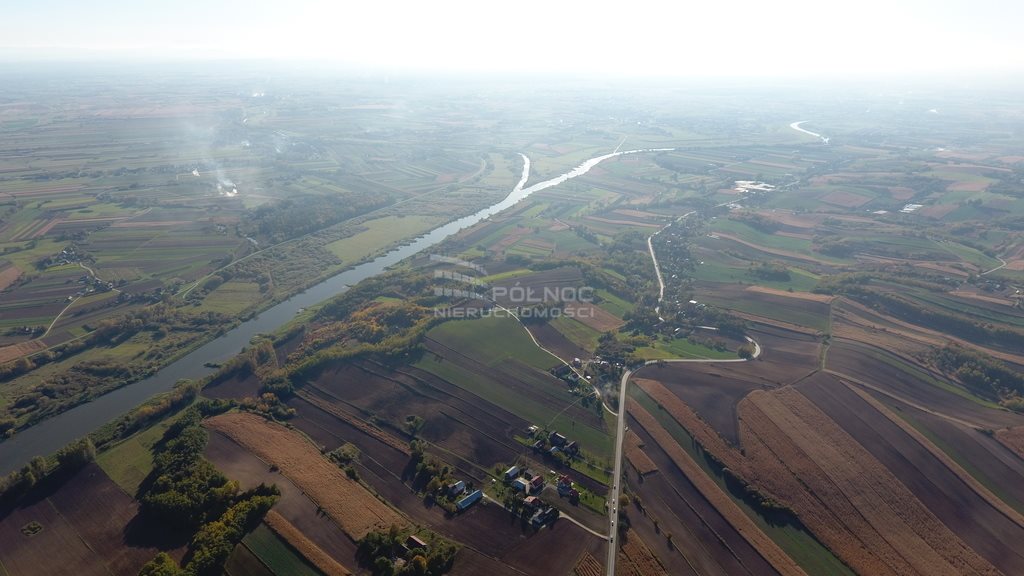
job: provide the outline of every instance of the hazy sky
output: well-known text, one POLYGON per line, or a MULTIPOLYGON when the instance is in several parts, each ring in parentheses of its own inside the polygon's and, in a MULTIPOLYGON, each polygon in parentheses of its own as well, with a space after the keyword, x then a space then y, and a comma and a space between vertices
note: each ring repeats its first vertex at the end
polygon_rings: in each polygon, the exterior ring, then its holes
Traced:
POLYGON ((397 2, 384 0, 319 2, 307 0, 0 0, 0 60, 132 58, 253 58, 325 60, 349 66, 427 68, 455 70, 606 72, 643 75, 775 75, 1024 71, 1024 35, 1017 29, 1024 20, 1023 0, 648 0, 564 2, 558 0, 397 2))

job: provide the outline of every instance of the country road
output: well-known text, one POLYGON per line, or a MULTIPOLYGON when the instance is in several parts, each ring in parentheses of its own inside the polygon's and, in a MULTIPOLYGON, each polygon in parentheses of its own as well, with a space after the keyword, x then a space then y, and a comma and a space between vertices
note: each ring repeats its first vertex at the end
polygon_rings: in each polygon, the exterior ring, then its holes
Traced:
MULTIPOLYGON (((625 431, 627 392, 627 384, 635 370, 629 368, 623 373, 620 383, 613 472, 611 490, 608 497, 609 525, 609 542, 606 563, 606 576, 615 576, 615 568, 618 547, 615 543, 616 528, 615 523, 617 519, 622 477, 623 448, 625 431)), ((647 238, 647 242, 649 251, 655 270, 659 286, 658 306, 656 306, 655 311, 660 321, 665 321, 660 315, 660 305, 664 297, 664 283, 652 242, 653 237, 671 225, 696 212, 692 211, 677 218, 670 224, 660 229, 647 238)), ((735 358, 722 360, 708 359, 678 359, 648 360, 640 367, 662 363, 728 363, 745 362, 750 359, 735 358)), ((750 360, 760 357, 762 350, 761 345, 746 335, 745 340, 755 346, 750 360)))

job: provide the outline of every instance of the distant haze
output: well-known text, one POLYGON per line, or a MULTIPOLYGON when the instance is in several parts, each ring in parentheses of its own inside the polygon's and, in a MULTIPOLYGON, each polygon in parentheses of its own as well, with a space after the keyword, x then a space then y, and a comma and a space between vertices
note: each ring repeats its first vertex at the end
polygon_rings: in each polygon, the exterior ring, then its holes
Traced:
POLYGON ((680 76, 890 75, 894 74, 1007 73, 1024 71, 1024 36, 1016 29, 1024 19, 1024 2, 1012 0, 863 0, 840 2, 832 0, 728 0, 717 2, 631 0, 627 2, 491 1, 316 2, 308 0, 179 0, 159 3, 130 0, 41 0, 7 3, 0 25, 0 60, 243 59, 310 60, 352 68, 464 71, 571 72, 586 74, 680 76))

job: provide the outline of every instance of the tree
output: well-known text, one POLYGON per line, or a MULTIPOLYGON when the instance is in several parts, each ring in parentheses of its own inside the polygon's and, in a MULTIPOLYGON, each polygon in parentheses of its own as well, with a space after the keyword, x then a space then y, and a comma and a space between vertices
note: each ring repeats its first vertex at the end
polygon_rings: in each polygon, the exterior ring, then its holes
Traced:
POLYGON ((91 462, 95 459, 96 453, 95 447, 89 438, 85 437, 66 446, 59 451, 56 456, 60 467, 65 470, 72 471, 80 468, 91 462))
POLYGON ((170 556, 164 552, 160 552, 155 557, 142 567, 138 576, 183 576, 184 572, 170 556))
POLYGON ((372 574, 375 576, 394 576, 394 565, 388 557, 380 556, 374 561, 372 574))

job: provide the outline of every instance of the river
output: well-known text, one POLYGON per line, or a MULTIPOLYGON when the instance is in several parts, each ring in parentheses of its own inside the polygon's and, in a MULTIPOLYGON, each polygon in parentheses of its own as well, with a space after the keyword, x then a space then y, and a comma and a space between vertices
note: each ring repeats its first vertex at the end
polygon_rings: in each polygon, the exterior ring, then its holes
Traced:
POLYGON ((829 144, 829 137, 822 136, 822 135, 805 129, 799 126, 808 121, 799 121, 790 124, 790 128, 798 131, 804 133, 814 136, 818 138, 825 144, 829 144))
POLYGON ((0 476, 23 467, 33 456, 50 454, 76 439, 82 437, 159 393, 169 391, 179 379, 199 379, 213 372, 205 364, 222 362, 236 355, 258 334, 271 333, 292 319, 299 310, 312 306, 338 294, 361 281, 376 275, 405 259, 438 244, 454 234, 514 205, 532 194, 582 175, 603 161, 616 156, 648 152, 672 151, 672 147, 615 152, 593 158, 557 177, 525 187, 530 171, 530 159, 521 153, 524 163, 521 180, 504 199, 471 215, 454 220, 376 258, 342 272, 264 311, 160 370, 151 377, 113 391, 37 424, 0 443, 0 476))

